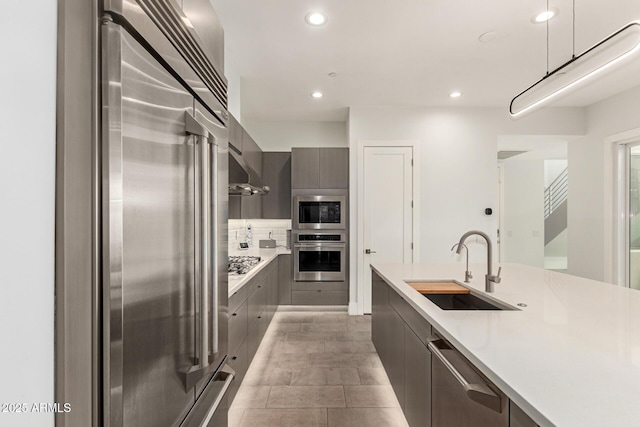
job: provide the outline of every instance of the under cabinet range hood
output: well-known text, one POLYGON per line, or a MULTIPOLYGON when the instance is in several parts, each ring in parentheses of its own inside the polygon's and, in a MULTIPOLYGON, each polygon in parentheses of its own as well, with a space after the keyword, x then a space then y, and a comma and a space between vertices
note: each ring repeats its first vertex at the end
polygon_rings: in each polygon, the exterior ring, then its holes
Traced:
POLYGON ((256 194, 265 194, 270 191, 270 187, 263 184, 262 180, 258 173, 250 166, 247 163, 240 154, 236 153, 233 148, 229 148, 229 194, 233 195, 250 196, 256 194))

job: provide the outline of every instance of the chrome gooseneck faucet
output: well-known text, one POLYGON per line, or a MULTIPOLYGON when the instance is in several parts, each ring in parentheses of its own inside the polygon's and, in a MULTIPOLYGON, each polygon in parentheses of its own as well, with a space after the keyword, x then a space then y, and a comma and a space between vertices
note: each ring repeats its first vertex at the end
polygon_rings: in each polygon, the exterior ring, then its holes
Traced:
POLYGON ((492 274, 492 243, 489 236, 485 233, 481 231, 476 230, 472 230, 463 234, 460 239, 457 245, 458 245, 456 252, 458 254, 460 254, 465 241, 469 236, 474 235, 478 235, 484 238, 487 244, 487 273, 485 276, 485 291, 489 293, 494 292, 496 283, 500 283, 500 277, 501 267, 499 268, 497 276, 492 274))
MULTIPOLYGON (((469 269, 469 253, 468 248, 465 243, 463 245, 466 251, 466 267, 464 283, 469 283, 471 278, 473 278, 472 273, 469 269)), ((452 246, 451 251, 453 251, 459 244, 457 243, 452 246)))

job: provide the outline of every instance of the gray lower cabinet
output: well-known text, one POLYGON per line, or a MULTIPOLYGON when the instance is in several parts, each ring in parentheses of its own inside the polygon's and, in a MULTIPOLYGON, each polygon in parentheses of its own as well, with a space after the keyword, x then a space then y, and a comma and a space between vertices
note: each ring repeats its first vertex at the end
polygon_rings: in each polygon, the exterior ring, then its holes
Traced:
POLYGON ((291 286, 291 297, 293 305, 348 305, 348 282, 302 282, 294 281, 291 286))
POLYGON ((408 423, 410 427, 427 426, 431 423, 431 355, 425 345, 411 329, 405 323, 404 336, 404 404, 403 410, 408 423))
POLYGON ((231 403, 275 313, 279 303, 279 257, 273 260, 240 289, 229 297, 229 364, 236 371, 236 376, 230 387, 229 397, 231 403))
POLYGON ((538 427, 538 424, 533 421, 523 410, 512 401, 510 401, 509 408, 509 427, 538 427))
POLYGON ((480 427, 509 427, 509 400, 503 393, 484 378, 469 361, 452 348, 446 346, 439 351, 446 362, 437 357, 435 352, 432 356, 432 427, 455 427, 469 425, 480 427), (474 388, 475 393, 469 393, 461 384, 459 377, 463 378, 470 384, 479 386, 474 388), (490 391, 485 391, 478 387, 488 387, 490 391), (495 399, 486 397, 493 395, 495 399))
POLYGON ((292 259, 292 254, 282 254, 278 256, 279 268, 279 305, 291 305, 291 295, 293 278, 292 259))
POLYGON ((246 333, 245 335, 245 339, 237 350, 229 354, 229 364, 235 372, 235 377, 229 388, 229 402, 232 402, 243 380, 248 369, 249 363, 247 349, 246 333))
POLYGON ((387 319, 388 327, 387 332, 388 336, 386 340, 390 348, 388 354, 388 367, 385 366, 389 379, 403 411, 405 410, 405 371, 404 367, 405 359, 404 339, 405 331, 405 324, 397 312, 389 305, 387 319))

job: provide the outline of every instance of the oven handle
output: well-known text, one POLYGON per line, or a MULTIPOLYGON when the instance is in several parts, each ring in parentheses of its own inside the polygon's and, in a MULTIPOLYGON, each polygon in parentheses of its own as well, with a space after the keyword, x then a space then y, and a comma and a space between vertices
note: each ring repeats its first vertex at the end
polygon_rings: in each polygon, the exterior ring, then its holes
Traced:
POLYGON ((342 242, 335 242, 329 243, 321 242, 323 243, 317 242, 319 243, 294 243, 294 248, 313 248, 318 247, 339 248, 344 248, 346 247, 346 243, 342 242))

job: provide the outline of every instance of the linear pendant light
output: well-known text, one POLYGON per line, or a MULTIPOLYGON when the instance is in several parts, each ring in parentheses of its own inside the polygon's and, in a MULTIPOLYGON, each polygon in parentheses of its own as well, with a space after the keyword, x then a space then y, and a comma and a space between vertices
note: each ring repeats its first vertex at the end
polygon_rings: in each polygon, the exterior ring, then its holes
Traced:
POLYGON ((534 110, 540 107, 555 98, 570 91, 585 81, 612 67, 640 50, 640 22, 632 22, 554 70, 513 98, 509 107, 509 111, 512 117, 517 117, 534 110))

